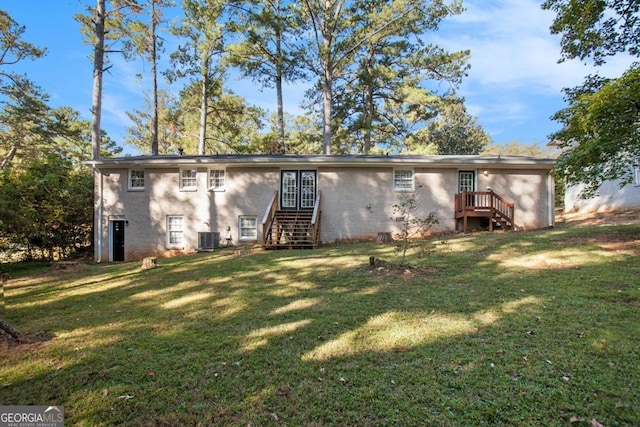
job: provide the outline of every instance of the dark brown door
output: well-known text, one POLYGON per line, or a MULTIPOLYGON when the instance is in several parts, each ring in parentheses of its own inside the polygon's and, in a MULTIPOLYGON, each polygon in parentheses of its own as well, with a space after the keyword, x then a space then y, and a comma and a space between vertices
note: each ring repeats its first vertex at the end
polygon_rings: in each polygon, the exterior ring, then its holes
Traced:
POLYGON ((112 222, 112 228, 111 232, 112 238, 112 251, 113 261, 125 261, 125 221, 121 220, 117 220, 112 222))

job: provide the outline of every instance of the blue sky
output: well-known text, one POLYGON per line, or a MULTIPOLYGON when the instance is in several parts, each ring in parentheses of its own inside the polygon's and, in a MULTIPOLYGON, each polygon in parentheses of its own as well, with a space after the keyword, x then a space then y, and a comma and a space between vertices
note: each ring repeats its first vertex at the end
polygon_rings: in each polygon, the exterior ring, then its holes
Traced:
MULTIPOLYGON (((550 120, 551 115, 564 106, 561 88, 579 85, 584 76, 595 71, 591 66, 574 61, 557 64, 560 53, 559 37, 550 35, 549 30, 554 14, 540 9, 541 0, 465 0, 465 13, 445 20, 439 31, 429 35, 431 41, 450 51, 471 49, 471 70, 457 93, 465 98, 468 111, 475 116, 496 143, 517 142, 546 145, 549 134, 559 129, 559 124, 550 120)), ((92 94, 92 64, 89 58, 91 47, 83 44, 78 23, 73 20, 73 15, 84 10, 86 4, 95 7, 95 1, 82 0, 0 0, 0 5, 13 19, 26 27, 23 39, 41 47, 46 47, 48 52, 44 58, 18 65, 12 70, 25 73, 49 94, 51 106, 71 106, 89 120, 92 94)), ((126 127, 132 125, 124 112, 142 108, 146 83, 135 76, 148 71, 142 63, 127 63, 112 55, 113 66, 104 79, 102 128, 120 144, 126 134, 126 127)), ((274 92, 262 91, 249 81, 231 80, 227 86, 252 103, 274 112, 276 107, 274 92)), ((299 104, 305 88, 304 83, 287 87, 285 94, 285 110, 292 113, 300 112, 299 104)), ((629 57, 611 59, 599 72, 606 76, 617 77, 633 60, 629 57)), ((135 154, 129 146, 125 152, 135 154)), ((181 87, 168 88, 177 92, 181 87)))

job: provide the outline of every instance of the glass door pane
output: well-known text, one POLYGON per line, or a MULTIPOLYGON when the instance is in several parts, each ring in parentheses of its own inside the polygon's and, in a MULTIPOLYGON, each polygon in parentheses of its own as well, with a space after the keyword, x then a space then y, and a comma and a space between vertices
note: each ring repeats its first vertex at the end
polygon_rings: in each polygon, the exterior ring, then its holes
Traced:
POLYGON ((298 171, 282 171, 281 180, 281 205, 282 209, 296 209, 298 200, 297 195, 298 194, 297 183, 298 171))
POLYGON ((470 192, 471 191, 475 191, 475 173, 472 171, 459 171, 459 192, 461 193, 466 191, 470 192))
POLYGON ((316 175, 315 171, 301 171, 301 192, 300 196, 301 204, 300 209, 310 209, 314 208, 316 192, 316 175))

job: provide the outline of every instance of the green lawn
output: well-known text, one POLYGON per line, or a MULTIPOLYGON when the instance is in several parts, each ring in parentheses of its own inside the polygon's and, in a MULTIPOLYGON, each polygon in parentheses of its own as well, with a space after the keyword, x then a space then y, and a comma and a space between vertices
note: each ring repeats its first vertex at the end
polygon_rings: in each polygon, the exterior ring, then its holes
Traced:
POLYGON ((538 232, 448 236, 430 241, 431 253, 410 260, 414 268, 369 267, 369 256, 395 263, 394 247, 373 243, 326 246, 315 251, 249 251, 238 256, 231 250, 162 260, 160 268, 142 271, 138 262, 115 265, 84 265, 77 271, 16 274, 5 291, 8 321, 32 338, 33 342, 0 349, 0 404, 64 405, 67 425, 97 425, 478 426, 482 425, 579 426, 640 426, 640 224, 564 227, 538 232))

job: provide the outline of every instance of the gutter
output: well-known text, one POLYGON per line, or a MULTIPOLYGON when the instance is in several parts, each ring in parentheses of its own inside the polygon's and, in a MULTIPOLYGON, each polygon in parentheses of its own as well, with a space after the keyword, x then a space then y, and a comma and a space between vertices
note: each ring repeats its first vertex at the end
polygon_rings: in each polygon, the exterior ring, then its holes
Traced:
POLYGON ((555 164, 555 160, 527 157, 505 156, 401 156, 327 155, 214 155, 210 156, 145 156, 109 158, 85 162, 95 167, 127 167, 132 166, 143 167, 184 167, 200 165, 204 166, 218 164, 244 166, 269 166, 273 167, 291 165, 370 167, 374 166, 423 167, 471 167, 479 165, 496 168, 541 169, 551 169, 555 164))

